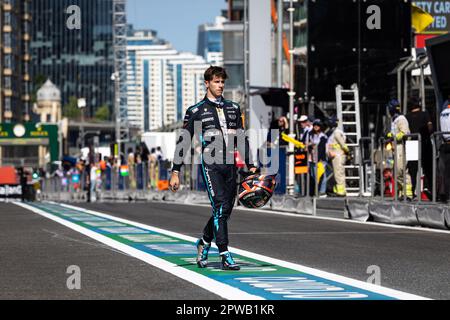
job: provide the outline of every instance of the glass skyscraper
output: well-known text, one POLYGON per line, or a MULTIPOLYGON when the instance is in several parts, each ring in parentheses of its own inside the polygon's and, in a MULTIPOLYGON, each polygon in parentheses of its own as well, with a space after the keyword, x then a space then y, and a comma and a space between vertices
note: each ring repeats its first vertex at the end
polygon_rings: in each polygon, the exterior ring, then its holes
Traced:
POLYGON ((50 78, 53 83, 60 88, 63 106, 68 103, 70 97, 85 98, 87 104, 85 112, 86 117, 92 117, 97 109, 103 105, 107 105, 112 116, 114 109, 114 84, 110 77, 114 72, 113 21, 113 0, 33 0, 30 5, 31 13, 33 20, 31 50, 32 61, 31 68, 31 75, 35 85, 44 79, 50 78), (79 27, 72 27, 76 18, 80 18, 79 27), (77 6, 80 11, 70 11, 70 6, 77 6))
POLYGON ((16 122, 28 119, 28 115, 30 110, 30 78, 29 69, 30 57, 29 53, 30 37, 30 28, 31 16, 29 12, 30 0, 2 0, 0 3, 0 42, 1 46, 0 55, 0 122, 16 122))
POLYGON ((207 62, 213 65, 223 65, 223 32, 224 28, 223 23, 226 22, 226 18, 219 16, 216 20, 214 24, 204 24, 199 27, 198 35, 197 54, 204 57, 207 62))

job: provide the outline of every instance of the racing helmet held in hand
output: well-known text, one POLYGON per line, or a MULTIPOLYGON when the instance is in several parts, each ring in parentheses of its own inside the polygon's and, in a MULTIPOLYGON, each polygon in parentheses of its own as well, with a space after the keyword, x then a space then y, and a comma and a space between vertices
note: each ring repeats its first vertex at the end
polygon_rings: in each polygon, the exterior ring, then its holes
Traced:
POLYGON ((265 175, 255 174, 247 177, 240 183, 239 188, 239 201, 244 207, 251 208, 260 208, 267 204, 272 196, 276 186, 275 175, 265 175))

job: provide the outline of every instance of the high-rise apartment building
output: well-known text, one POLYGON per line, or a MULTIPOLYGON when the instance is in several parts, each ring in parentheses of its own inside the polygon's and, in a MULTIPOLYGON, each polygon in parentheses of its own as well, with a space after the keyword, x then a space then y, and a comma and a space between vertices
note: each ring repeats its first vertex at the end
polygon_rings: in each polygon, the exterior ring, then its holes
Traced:
POLYGON ((86 117, 92 117, 97 109, 103 105, 107 105, 112 116, 114 103, 114 84, 110 77, 114 72, 113 19, 113 0, 32 0, 30 4, 30 9, 33 20, 33 27, 31 33, 31 54, 33 61, 31 68, 33 80, 48 78, 61 89, 62 105, 67 104, 71 96, 78 98, 85 98, 87 106, 85 112, 86 117))
POLYGON ((224 28, 223 23, 226 22, 226 17, 218 16, 213 24, 204 24, 199 26, 198 39, 197 54, 204 57, 206 61, 212 65, 221 66, 223 65, 223 32, 224 28))
POLYGON ((130 32, 128 38, 127 52, 128 60, 127 66, 128 84, 128 120, 130 125, 139 127, 143 132, 156 130, 168 125, 181 121, 187 107, 203 97, 205 93, 203 82, 203 74, 208 65, 202 57, 189 53, 176 51, 169 43, 157 38, 155 31, 136 30, 130 32))
POLYGON ((30 64, 30 38, 31 23, 30 6, 31 0, 2 0, 0 3, 0 41, 1 45, 0 58, 0 68, 1 72, 0 81, 0 122, 19 122, 23 120, 28 120, 31 100, 30 93, 30 82, 31 80, 29 68, 30 64))

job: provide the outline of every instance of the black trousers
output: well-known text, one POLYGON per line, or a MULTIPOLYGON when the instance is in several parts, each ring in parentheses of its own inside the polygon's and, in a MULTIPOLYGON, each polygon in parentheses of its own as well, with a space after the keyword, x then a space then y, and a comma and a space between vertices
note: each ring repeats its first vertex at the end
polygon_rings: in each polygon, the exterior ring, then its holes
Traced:
POLYGON ((228 250, 228 228, 227 223, 230 217, 234 205, 237 189, 236 181, 237 175, 237 170, 235 166, 230 164, 212 164, 210 165, 203 163, 202 168, 203 177, 213 210, 212 215, 205 227, 203 231, 203 237, 206 242, 211 242, 215 239, 216 244, 221 252, 228 250))
POLYGON ((438 188, 439 196, 440 200, 445 202, 449 200, 450 192, 450 144, 443 144, 440 148, 439 162, 438 173, 438 188))

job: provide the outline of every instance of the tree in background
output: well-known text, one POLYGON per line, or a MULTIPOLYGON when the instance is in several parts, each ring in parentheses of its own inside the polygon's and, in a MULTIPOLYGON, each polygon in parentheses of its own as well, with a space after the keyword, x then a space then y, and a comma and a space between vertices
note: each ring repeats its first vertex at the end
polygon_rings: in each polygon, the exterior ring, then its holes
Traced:
POLYGON ((47 80, 47 78, 45 75, 39 74, 33 78, 33 86, 31 94, 31 103, 33 104, 37 102, 37 92, 47 80))
POLYGON ((97 109, 94 115, 94 119, 97 120, 102 121, 106 121, 110 120, 110 111, 107 104, 103 104, 102 106, 97 109))
POLYGON ((71 120, 79 120, 81 116, 81 111, 78 107, 78 101, 76 97, 75 96, 71 96, 69 99, 69 103, 64 106, 63 109, 63 116, 68 118, 71 120))

